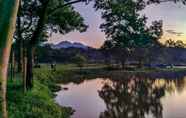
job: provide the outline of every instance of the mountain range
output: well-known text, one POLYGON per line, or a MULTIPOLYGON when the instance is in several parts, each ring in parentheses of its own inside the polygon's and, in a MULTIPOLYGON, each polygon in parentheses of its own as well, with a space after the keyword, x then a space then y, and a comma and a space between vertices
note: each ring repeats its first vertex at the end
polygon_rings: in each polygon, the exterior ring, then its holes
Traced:
POLYGON ((54 49, 59 49, 64 48, 62 49, 73 48, 86 49, 90 48, 90 47, 81 43, 77 42, 72 43, 72 42, 67 41, 63 41, 57 44, 52 44, 51 48, 52 47, 54 49))

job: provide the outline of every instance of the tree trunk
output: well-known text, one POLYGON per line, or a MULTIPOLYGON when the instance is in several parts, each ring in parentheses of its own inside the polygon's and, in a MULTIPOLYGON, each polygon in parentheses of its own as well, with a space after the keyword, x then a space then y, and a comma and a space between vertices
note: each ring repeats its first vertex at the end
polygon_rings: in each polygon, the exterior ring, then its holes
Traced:
POLYGON ((46 1, 44 5, 43 6, 42 11, 41 9, 42 14, 41 14, 36 28, 35 31, 34 31, 30 41, 29 42, 29 46, 27 46, 27 70, 26 81, 27 89, 31 89, 33 85, 32 82, 33 84, 32 80, 33 82, 33 62, 34 56, 33 58, 34 50, 36 45, 39 41, 39 39, 43 30, 47 17, 47 9, 49 1, 50 0, 46 1))
POLYGON ((26 82, 27 68, 27 58, 25 54, 23 61, 23 78, 22 76, 23 80, 23 87, 25 93, 27 89, 26 82))
MULTIPOLYGON (((18 63, 16 64, 18 64, 17 67, 17 71, 18 73, 23 72, 23 41, 21 29, 21 19, 20 15, 19 15, 21 11, 21 7, 20 6, 17 20, 17 26, 18 38, 16 42, 17 42, 18 56, 17 54, 18 58, 17 56, 18 60, 17 58, 18 63)), ((20 3, 21 5, 21 0, 20 3)))
POLYGON ((4 118, 8 118, 7 106, 6 97, 7 75, 8 65, 10 53, 12 42, 14 32, 15 28, 16 18, 19 4, 19 0, 0 0, 0 13, 1 11, 0 18, 0 54, 0 71, 1 89, 1 95, 2 101, 1 99, 2 109, 2 117, 4 118))
POLYGON ((33 52, 32 54, 33 48, 32 46, 28 46, 27 51, 27 63, 26 74, 27 72, 26 77, 26 87, 27 89, 31 89, 33 85, 32 83, 33 79, 33 54, 32 56, 33 52))
POLYGON ((17 43, 18 54, 17 57, 17 72, 19 73, 23 72, 23 50, 22 41, 21 40, 23 39, 19 39, 17 43))
POLYGON ((35 52, 36 48, 34 46, 32 49, 32 64, 34 67, 35 63, 35 52))
POLYGON ((10 67, 11 65, 10 69, 11 67, 10 72, 11 70, 10 74, 11 72, 11 80, 13 80, 15 74, 14 71, 15 73, 14 68, 15 61, 14 63, 15 58, 14 53, 14 49, 12 47, 11 54, 11 58, 10 62, 11 60, 10 64, 11 63, 10 67))

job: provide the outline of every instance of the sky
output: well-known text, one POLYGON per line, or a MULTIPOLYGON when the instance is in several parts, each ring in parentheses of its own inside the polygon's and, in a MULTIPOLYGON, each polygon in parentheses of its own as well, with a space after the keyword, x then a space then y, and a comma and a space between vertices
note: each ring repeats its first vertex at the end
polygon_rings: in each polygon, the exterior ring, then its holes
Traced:
MULTIPOLYGON (((147 6, 141 13, 141 14, 145 14, 148 18, 148 24, 155 20, 163 20, 163 24, 164 34, 162 37, 161 42, 163 42, 168 39, 181 40, 186 43, 186 6, 185 6, 181 4, 167 3, 163 3, 163 4, 147 6)), ((79 3, 74 5, 75 9, 76 10, 80 13, 85 20, 85 22, 89 27, 86 32, 82 33, 80 33, 77 31, 72 32, 65 35, 57 34, 53 34, 49 39, 49 43, 58 43, 62 41, 80 42, 81 43, 95 48, 99 48, 104 42, 106 39, 105 33, 100 31, 102 30, 99 28, 100 24, 104 22, 104 21, 101 17, 101 13, 100 11, 96 11, 93 7, 93 2, 88 5, 86 5, 82 3, 79 3)))

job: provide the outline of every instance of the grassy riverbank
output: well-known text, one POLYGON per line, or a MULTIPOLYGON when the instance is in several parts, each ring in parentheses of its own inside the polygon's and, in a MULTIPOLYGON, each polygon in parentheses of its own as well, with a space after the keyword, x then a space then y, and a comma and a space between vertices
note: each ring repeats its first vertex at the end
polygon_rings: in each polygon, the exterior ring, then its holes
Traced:
POLYGON ((37 69, 35 69, 34 74, 34 85, 33 89, 25 93, 23 91, 22 84, 22 80, 21 80, 19 75, 12 80, 9 80, 8 83, 7 97, 8 105, 9 118, 68 118, 71 113, 71 109, 58 106, 55 102, 53 98, 54 98, 54 92, 59 90, 60 88, 56 86, 56 82, 60 82, 62 79, 64 83, 66 81, 65 80, 69 81, 70 77, 71 76, 75 76, 70 79, 79 82, 79 80, 74 78, 79 78, 76 76, 94 75, 117 75, 117 78, 121 73, 121 77, 123 77, 123 72, 136 73, 141 73, 162 72, 173 72, 186 71, 186 69, 184 68, 179 68, 151 69, 144 68, 142 69, 138 69, 134 71, 118 70, 110 70, 104 65, 87 65, 81 69, 81 71, 80 72, 79 68, 72 64, 67 64, 65 65, 57 65, 57 71, 54 72, 51 70, 49 65, 41 65, 41 68, 37 69))
MULTIPOLYGON (((116 71, 114 70, 118 71, 133 72, 146 72, 161 71, 181 71, 186 70, 186 67, 176 67, 176 66, 172 68, 157 68, 159 67, 153 68, 144 67, 140 68, 133 68, 135 69, 128 68, 124 70, 119 68, 114 67, 102 64, 85 64, 84 67, 80 68, 83 70, 99 70, 97 69, 107 70, 116 71)), ((57 64, 56 68, 58 69, 56 70, 78 70, 81 69, 74 64, 57 64)), ((43 63, 42 68, 46 70, 50 68, 50 65, 44 64, 43 63)))
MULTIPOLYGON (((119 78, 123 79, 131 76, 132 75, 149 76, 147 77, 153 78, 160 77, 164 77, 168 79, 170 79, 174 77, 173 75, 178 74, 181 76, 181 75, 185 75, 186 71, 186 68, 150 68, 152 69, 147 68, 143 68, 132 70, 127 70, 117 69, 107 68, 107 66, 94 64, 87 65, 80 69, 80 68, 75 65, 71 64, 58 64, 56 67, 56 71, 54 72, 53 77, 54 78, 57 80, 57 83, 64 83, 69 82, 69 81, 78 83, 84 80, 85 79, 90 79, 100 77, 107 78, 109 77, 113 79, 117 79, 119 78), (170 76, 167 76, 168 75, 170 76)), ((47 72, 48 71, 53 71, 50 69, 50 65, 49 65, 43 64, 45 65, 41 65, 41 69, 37 69, 47 72)), ((41 76, 49 76, 45 74, 41 76)), ((49 78, 47 77, 46 77, 44 78, 49 78)), ((39 72, 38 70, 37 72, 39 72)))
POLYGON ((8 108, 9 118, 68 118, 70 113, 70 108, 64 108, 57 105, 54 100, 54 95, 52 91, 58 90, 56 89, 59 88, 55 86, 55 82, 53 78, 53 74, 51 72, 40 69, 35 72, 35 76, 34 85, 33 89, 25 93, 23 92, 22 85, 22 81, 21 81, 19 76, 18 76, 13 80, 9 80, 8 83, 7 98, 8 104, 8 108))
MULTIPOLYGON (((139 73, 144 74, 160 72, 179 72, 186 71, 186 67, 182 68, 178 67, 170 68, 149 68, 145 67, 141 68, 134 68, 122 69, 110 67, 106 65, 100 64, 88 64, 81 68, 81 69, 75 65, 73 64, 59 64, 56 66, 57 74, 57 78, 60 77, 68 76, 69 75, 73 75, 79 73, 79 72, 85 74, 100 74, 112 72, 123 73, 134 73, 132 74, 139 73)), ((43 66, 42 64, 42 69, 45 70, 50 70, 50 65, 48 65, 44 64, 43 66)))

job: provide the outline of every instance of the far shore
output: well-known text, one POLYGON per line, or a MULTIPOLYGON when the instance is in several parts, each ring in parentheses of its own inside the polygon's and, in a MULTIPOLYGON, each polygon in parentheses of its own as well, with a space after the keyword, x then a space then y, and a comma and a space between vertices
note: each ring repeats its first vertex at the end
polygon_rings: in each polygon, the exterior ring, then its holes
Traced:
MULTIPOLYGON (((115 79, 128 78, 135 75, 140 76, 141 76, 152 79, 157 78, 173 79, 177 78, 181 78, 185 77, 186 73, 186 68, 172 67, 174 68, 138 68, 134 70, 126 70, 109 68, 105 65, 92 64, 84 66, 85 67, 80 68, 73 64, 57 64, 56 67, 56 72, 54 73, 58 74, 59 79, 61 78, 69 80, 69 79, 73 81, 75 78, 75 81, 78 77, 79 79, 86 78, 105 77, 103 78, 110 77, 111 77, 115 79)), ((41 67, 43 69, 47 69, 45 70, 51 69, 49 64, 42 64, 41 67)))

